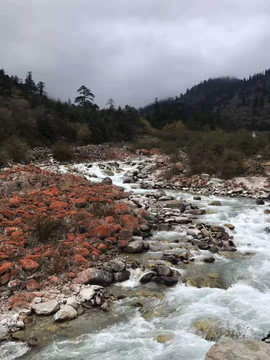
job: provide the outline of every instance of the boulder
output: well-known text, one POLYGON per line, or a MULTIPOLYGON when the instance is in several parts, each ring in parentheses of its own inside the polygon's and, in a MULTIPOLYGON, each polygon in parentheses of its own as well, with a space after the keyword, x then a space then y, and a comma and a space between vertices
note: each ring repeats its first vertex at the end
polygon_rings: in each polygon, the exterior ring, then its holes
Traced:
POLYGON ((71 306, 69 305, 64 305, 54 316, 54 320, 57 321, 62 321, 71 320, 77 317, 78 315, 77 311, 71 306))
POLYGON ((40 303, 33 305, 33 308, 36 314, 39 315, 50 315, 54 313, 60 309, 60 307, 59 303, 55 300, 49 300, 49 301, 42 303, 40 303))
POLYGON ((77 278, 74 279, 74 283, 83 284, 89 284, 105 286, 110 285, 113 281, 113 276, 110 272, 93 268, 88 268, 78 274, 77 278))
POLYGON ((130 276, 130 272, 128 270, 124 270, 124 271, 114 273, 113 276, 114 276, 114 280, 117 282, 122 282, 128 280, 130 276))
POLYGON ((180 259, 178 255, 169 253, 164 253, 161 258, 162 259, 166 261, 168 261, 172 264, 174 265, 178 263, 180 259))
POLYGON ((16 302, 12 308, 13 311, 16 312, 21 315, 30 315, 32 311, 32 306, 27 302, 22 300, 17 302, 16 302))
POLYGON ((259 205, 264 205, 265 203, 263 199, 256 199, 256 204, 259 205))
POLYGON ((145 242, 142 240, 134 240, 136 241, 132 241, 129 243, 127 245, 123 250, 128 253, 139 253, 144 251, 145 249, 145 242))
POLYGON ((90 301, 93 297, 95 295, 95 291, 92 286, 84 288, 80 291, 80 296, 86 301, 90 301))
POLYGON ((66 304, 71 306, 75 309, 77 309, 79 305, 77 301, 75 296, 72 296, 68 298, 66 304))
POLYGON ((120 272, 124 270, 125 270, 126 266, 125 262, 120 259, 114 259, 104 264, 104 268, 106 271, 115 272, 120 272))
POLYGON ((226 227, 231 230, 234 230, 235 228, 235 226, 231 224, 227 223, 223 225, 225 226, 223 227, 226 227))
POLYGON ((219 201, 212 201, 208 203, 208 205, 213 206, 221 206, 221 202, 219 201))
POLYGON ((106 185, 112 185, 113 183, 110 177, 106 177, 100 182, 106 185))
POLYGON ((213 345, 209 351, 207 352, 205 360, 266 360, 270 360, 270 348, 269 344, 263 342, 246 340, 238 340, 236 341, 231 341, 217 344, 213 345))
POLYGON ((143 284, 150 282, 155 275, 155 273, 153 272, 149 272, 145 274, 140 278, 140 282, 143 284))
POLYGON ((154 271, 160 276, 171 276, 172 272, 172 271, 169 266, 161 264, 159 264, 155 267, 154 271))

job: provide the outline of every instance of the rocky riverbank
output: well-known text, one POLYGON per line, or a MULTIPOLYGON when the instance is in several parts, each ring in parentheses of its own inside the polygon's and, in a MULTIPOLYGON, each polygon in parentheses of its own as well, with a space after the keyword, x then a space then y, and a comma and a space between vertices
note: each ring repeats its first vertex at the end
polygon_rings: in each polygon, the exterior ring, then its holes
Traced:
MULTIPOLYGON (((209 223, 203 219, 208 214, 209 208, 201 205, 201 195, 193 196, 192 202, 175 195, 175 186, 164 182, 151 183, 151 176, 157 177, 164 157, 156 154, 149 158, 144 156, 134 160, 67 165, 44 163, 39 167, 33 166, 15 167, 5 171, 0 175, 0 195, 1 233, 0 260, 1 294, 0 337, 16 339, 16 332, 34 324, 38 316, 52 315, 55 322, 71 320, 91 309, 108 311, 116 297, 106 292, 106 287, 113 284, 126 281, 132 277, 133 271, 139 270, 138 280, 142 286, 171 286, 183 282, 199 288, 204 286, 201 280, 183 276, 181 269, 186 268, 197 262, 212 265, 220 255, 228 256, 235 253, 237 249, 234 239, 234 225, 224 222, 222 226, 209 223), (153 239, 153 235, 169 231, 178 235, 170 240, 153 239), (121 174, 121 182, 123 186, 119 188, 118 174, 121 174), (130 170, 124 171, 126 165, 130 170)), ((207 205, 217 212, 223 200, 208 201, 207 205)), ((39 339, 28 338, 29 345, 34 346, 39 339)), ((216 278, 212 278, 213 287, 224 287, 218 283, 216 278)), ((260 192, 253 196, 263 197, 260 192)), ((263 204, 264 200, 260 199, 257 204, 263 204)))

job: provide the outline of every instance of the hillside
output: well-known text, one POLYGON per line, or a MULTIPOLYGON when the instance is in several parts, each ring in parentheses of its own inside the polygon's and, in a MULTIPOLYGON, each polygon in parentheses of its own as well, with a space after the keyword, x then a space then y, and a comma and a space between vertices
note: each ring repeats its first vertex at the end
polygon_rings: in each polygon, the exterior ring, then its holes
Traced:
POLYGON ((84 85, 78 89, 78 94, 73 103, 69 100, 65 102, 52 99, 46 94, 45 83, 40 81, 36 84, 32 77, 32 73, 28 72, 24 81, 20 80, 17 76, 10 76, 0 69, 0 165, 4 165, 7 160, 23 161, 28 148, 40 146, 50 146, 54 144, 67 152, 69 144, 85 145, 91 143, 129 141, 142 131, 138 112, 134 107, 128 106, 115 108, 112 98, 107 109, 101 109, 93 102, 95 95, 84 85))
POLYGON ((176 97, 162 100, 158 100, 140 110, 141 114, 146 117, 154 127, 161 128, 172 122, 181 120, 186 126, 192 129, 209 129, 222 128, 228 130, 234 130, 244 128, 255 130, 270 130, 270 69, 264 72, 241 80, 236 78, 226 77, 206 80, 186 91, 186 93, 176 97))

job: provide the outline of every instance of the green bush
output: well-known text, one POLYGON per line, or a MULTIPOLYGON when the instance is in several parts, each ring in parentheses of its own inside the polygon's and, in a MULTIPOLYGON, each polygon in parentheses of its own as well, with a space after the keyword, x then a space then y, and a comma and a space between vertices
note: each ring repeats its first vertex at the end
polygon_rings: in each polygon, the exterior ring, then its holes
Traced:
POLYGON ((86 124, 81 124, 78 126, 77 133, 77 138, 78 142, 82 145, 86 145, 90 143, 91 137, 91 132, 86 124))
POLYGON ((67 142, 63 140, 59 140, 52 146, 52 150, 53 156, 56 160, 61 161, 71 161, 73 157, 73 150, 72 146, 67 143, 67 142))
POLYGON ((17 137, 13 136, 5 142, 4 146, 4 150, 5 150, 9 158, 15 162, 24 162, 26 157, 26 155, 28 148, 27 144, 21 139, 17 137))

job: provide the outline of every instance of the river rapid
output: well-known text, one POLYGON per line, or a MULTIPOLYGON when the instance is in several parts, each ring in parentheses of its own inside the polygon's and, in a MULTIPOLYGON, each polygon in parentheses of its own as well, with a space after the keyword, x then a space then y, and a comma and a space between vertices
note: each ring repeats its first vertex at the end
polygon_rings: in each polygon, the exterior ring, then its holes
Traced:
MULTIPOLYGON (((167 194, 194 203, 207 210, 206 214, 199 217, 203 222, 218 225, 233 224, 236 229, 232 232, 237 248, 237 252, 221 255, 214 254, 215 262, 209 265, 200 259, 209 251, 201 251, 195 255, 195 262, 191 264, 175 266, 185 281, 170 288, 148 285, 140 285, 139 280, 142 274, 138 269, 132 270, 131 277, 128 281, 112 287, 109 291, 125 294, 125 298, 115 302, 110 313, 101 312, 85 315, 71 322, 65 333, 55 338, 44 347, 35 351, 28 351, 23 345, 6 343, 2 349, 2 359, 14 359, 19 357, 23 359, 69 360, 158 360, 203 360, 210 347, 217 341, 232 339, 246 339, 259 340, 270 332, 270 234, 267 230, 270 225, 270 216, 263 213, 268 205, 258 206, 253 199, 235 198, 225 198, 213 196, 201 196, 201 201, 195 201, 192 194, 167 190, 167 194), (218 200, 222 203, 220 207, 209 206, 210 200, 218 200), (11 345, 13 350, 11 355, 11 345)), ((173 251, 175 241, 180 235, 174 231, 154 232, 150 240, 150 249, 148 253, 136 256, 142 260, 155 258, 162 249, 173 251)), ((149 190, 136 189, 133 184, 123 184, 123 176, 125 172, 137 167, 137 163, 123 162, 118 165, 117 171, 112 177, 113 183, 139 194, 149 190)), ((107 176, 97 163, 90 167, 86 164, 72 165, 79 172, 84 174, 92 181, 98 181, 107 176)), ((62 166, 63 173, 68 169, 62 166)))

